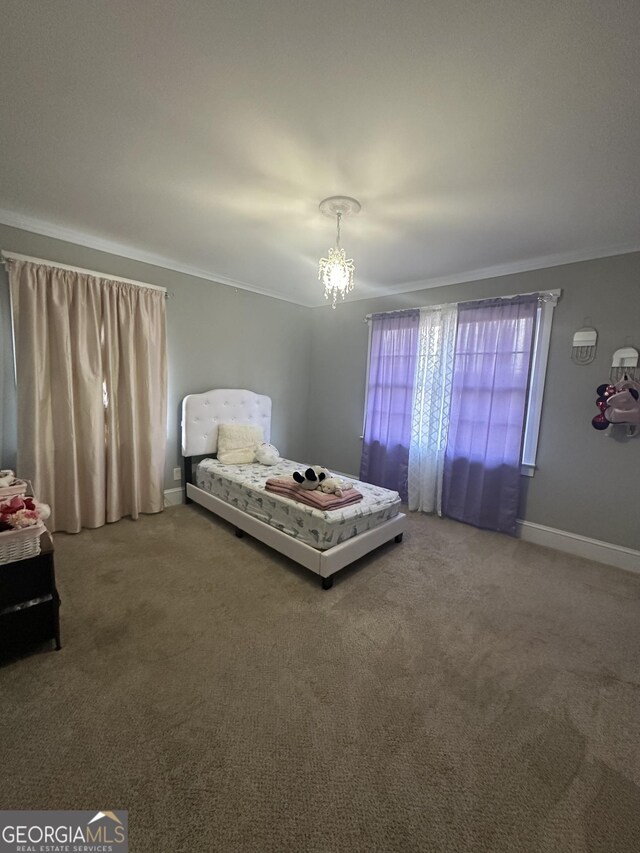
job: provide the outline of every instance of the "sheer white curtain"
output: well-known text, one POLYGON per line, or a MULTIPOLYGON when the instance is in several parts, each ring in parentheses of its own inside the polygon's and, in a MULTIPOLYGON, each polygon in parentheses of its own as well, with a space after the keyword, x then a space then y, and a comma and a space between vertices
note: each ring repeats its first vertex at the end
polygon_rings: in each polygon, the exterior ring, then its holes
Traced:
POLYGON ((409 509, 442 515, 442 487, 454 369, 457 317, 457 304, 421 308, 418 341, 418 352, 414 387, 411 440, 409 452, 408 497, 409 509))
POLYGON ((82 527, 97 527, 123 516, 157 512, 163 509, 163 472, 166 436, 166 345, 164 292, 55 267, 10 259, 8 263, 16 347, 18 427, 17 475, 32 480, 36 496, 52 506, 51 529, 77 533, 82 527))

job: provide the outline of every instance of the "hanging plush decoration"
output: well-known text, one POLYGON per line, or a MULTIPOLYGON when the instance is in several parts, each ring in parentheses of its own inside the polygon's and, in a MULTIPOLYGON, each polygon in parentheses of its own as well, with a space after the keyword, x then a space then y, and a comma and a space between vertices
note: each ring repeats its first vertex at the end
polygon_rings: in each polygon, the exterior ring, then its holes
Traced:
POLYGON ((605 430, 612 424, 629 424, 630 435, 636 434, 636 427, 640 425, 640 382, 630 378, 625 374, 623 379, 615 384, 603 384, 598 387, 596 404, 600 411, 592 420, 592 426, 598 430, 605 430))

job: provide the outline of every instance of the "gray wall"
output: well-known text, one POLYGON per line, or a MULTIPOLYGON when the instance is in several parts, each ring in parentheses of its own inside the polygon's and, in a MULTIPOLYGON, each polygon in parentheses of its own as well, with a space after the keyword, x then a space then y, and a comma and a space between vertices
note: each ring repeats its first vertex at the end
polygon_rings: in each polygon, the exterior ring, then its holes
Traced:
MULTIPOLYGON (((308 345, 311 310, 290 303, 24 231, 0 225, 0 248, 10 251, 117 275, 168 288, 171 294, 167 304, 168 359, 168 437, 165 488, 180 486, 173 479, 173 468, 180 465, 179 440, 179 420, 180 402, 185 395, 218 387, 241 387, 269 395, 273 399, 272 442, 289 458, 304 458, 310 351, 308 345)), ((3 467, 15 467, 15 401, 7 277, 4 268, 0 267, 0 386, 2 405, 0 421, 0 461, 3 467)))
POLYGON ((529 521, 640 550, 640 437, 618 441, 594 430, 590 422, 595 413, 596 386, 608 380, 612 353, 626 343, 640 349, 640 252, 496 278, 339 305, 334 312, 329 308, 314 308, 310 387, 309 450, 313 461, 351 474, 359 471, 368 332, 364 317, 366 313, 562 287, 563 294, 555 311, 535 477, 522 479, 524 488, 520 516, 529 521), (573 333, 584 324, 587 316, 599 333, 597 359, 589 366, 576 366, 570 359, 573 333))
MULTIPOLYGON (((640 437, 625 441, 606 437, 592 428, 596 385, 607 380, 612 352, 627 342, 640 348, 640 253, 602 259, 446 287, 339 305, 335 312, 328 308, 308 309, 172 271, 0 225, 0 248, 165 286, 172 292, 167 305, 169 371, 168 437, 165 487, 175 487, 172 469, 179 464, 179 409, 183 395, 216 387, 246 387, 273 397, 273 441, 286 456, 357 474, 359 468, 366 365, 367 331, 365 313, 541 289, 562 288, 564 292, 555 312, 536 472, 534 478, 524 478, 521 516, 531 521, 640 550, 640 525, 637 521, 640 498, 640 437), (596 362, 581 368, 570 361, 572 333, 583 324, 587 316, 600 333, 596 362)), ((13 466, 15 457, 15 401, 6 273, 0 266, 0 442, 2 466, 13 466)))

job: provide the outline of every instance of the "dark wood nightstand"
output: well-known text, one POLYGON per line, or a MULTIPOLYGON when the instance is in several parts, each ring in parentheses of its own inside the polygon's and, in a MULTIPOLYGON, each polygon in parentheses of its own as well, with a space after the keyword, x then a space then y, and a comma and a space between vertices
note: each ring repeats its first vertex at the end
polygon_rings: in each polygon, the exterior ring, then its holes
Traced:
POLYGON ((24 650, 30 646, 54 640, 56 649, 61 649, 59 621, 60 600, 55 583, 54 548, 50 533, 45 530, 40 539, 41 553, 34 557, 0 565, 0 656, 24 650))

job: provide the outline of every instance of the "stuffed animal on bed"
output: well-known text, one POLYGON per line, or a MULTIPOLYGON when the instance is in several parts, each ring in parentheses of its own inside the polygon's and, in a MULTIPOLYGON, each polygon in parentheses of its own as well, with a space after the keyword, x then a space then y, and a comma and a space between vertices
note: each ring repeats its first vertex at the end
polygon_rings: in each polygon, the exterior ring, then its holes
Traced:
POLYGON ((335 477, 330 477, 323 480, 319 488, 323 493, 330 494, 334 494, 338 497, 342 497, 345 492, 353 488, 352 484, 335 477))
POLYGON ((3 470, 0 470, 0 487, 6 487, 10 486, 13 482, 15 478, 14 471, 7 469, 3 470))
POLYGON ((280 459, 280 454, 276 447, 263 441, 256 449, 255 454, 255 461, 261 464, 269 466, 275 465, 280 459))
POLYGON ((317 489, 324 480, 331 477, 331 473, 326 469, 318 465, 307 468, 304 474, 297 471, 292 474, 295 483, 304 489, 311 490, 317 489))

